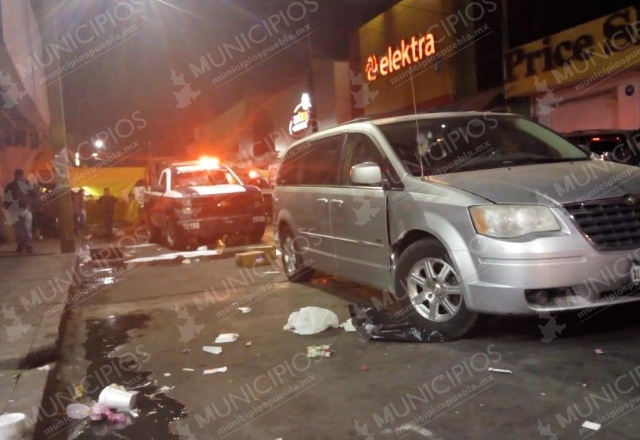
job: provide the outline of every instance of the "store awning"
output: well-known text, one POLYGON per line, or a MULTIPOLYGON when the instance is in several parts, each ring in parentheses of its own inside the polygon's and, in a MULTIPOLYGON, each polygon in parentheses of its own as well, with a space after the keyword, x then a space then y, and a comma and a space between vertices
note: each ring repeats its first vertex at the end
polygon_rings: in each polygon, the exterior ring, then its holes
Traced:
POLYGON ((503 87, 498 87, 496 88, 490 89, 469 97, 460 99, 451 103, 432 109, 431 111, 445 112, 464 111, 488 111, 505 106, 504 105, 503 87))

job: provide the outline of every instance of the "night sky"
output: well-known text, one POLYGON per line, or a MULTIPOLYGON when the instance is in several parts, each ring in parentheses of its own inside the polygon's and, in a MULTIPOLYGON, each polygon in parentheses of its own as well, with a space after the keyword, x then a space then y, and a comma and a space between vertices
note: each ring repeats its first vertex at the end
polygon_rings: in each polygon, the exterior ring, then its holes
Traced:
MULTIPOLYGON (((149 141, 166 150, 179 150, 180 146, 189 141, 195 127, 232 106, 246 95, 277 90, 304 74, 307 67, 308 54, 305 42, 300 42, 222 87, 211 85, 211 74, 194 79, 188 69, 189 63, 198 63, 201 56, 225 42, 231 43, 237 34, 294 3, 290 0, 128 0, 144 2, 144 10, 137 19, 137 34, 64 78, 63 83, 67 124, 71 142, 79 142, 137 111, 149 122, 147 128, 136 135, 143 144, 149 141), (177 109, 171 74, 172 69, 183 74, 194 90, 203 92, 193 104, 184 110, 177 109)), ((631 0, 613 0, 577 4, 571 0, 508 0, 510 46, 514 47, 577 25, 634 4, 631 0)), ((393 0, 318 0, 320 10, 310 15, 313 56, 348 59, 349 33, 394 4, 393 0)), ((483 54, 478 61, 480 88, 486 88, 501 85, 500 23, 502 14, 492 14, 490 25, 498 31, 481 43, 478 52, 483 54)), ((61 34, 91 20, 122 0, 60 0, 59 19, 61 34)))

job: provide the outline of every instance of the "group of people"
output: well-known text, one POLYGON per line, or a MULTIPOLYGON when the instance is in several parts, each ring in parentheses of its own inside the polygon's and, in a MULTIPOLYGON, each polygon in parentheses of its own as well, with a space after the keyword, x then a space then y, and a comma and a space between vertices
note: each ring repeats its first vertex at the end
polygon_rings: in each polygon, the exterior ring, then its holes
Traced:
MULTIPOLYGON (((33 247, 32 243, 34 235, 41 240, 46 226, 45 202, 44 189, 37 184, 31 183, 25 176, 23 170, 17 169, 14 173, 14 179, 6 187, 2 198, 5 216, 5 223, 13 226, 17 247, 15 252, 22 252, 33 253, 33 247)), ((101 211, 106 231, 106 238, 113 238, 113 223, 117 200, 111 193, 107 187, 98 201, 101 211)), ((86 207, 84 190, 80 188, 79 192, 72 192, 72 205, 74 224, 74 231, 76 235, 83 233, 86 222, 86 207)))

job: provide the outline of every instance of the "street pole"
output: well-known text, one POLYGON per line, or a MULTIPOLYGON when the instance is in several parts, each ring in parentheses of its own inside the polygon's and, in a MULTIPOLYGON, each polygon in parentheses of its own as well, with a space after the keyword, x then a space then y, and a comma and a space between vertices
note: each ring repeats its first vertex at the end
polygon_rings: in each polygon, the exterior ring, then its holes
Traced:
MULTIPOLYGON (((55 157, 54 163, 56 188, 62 188, 62 192, 57 196, 58 232, 60 239, 60 249, 62 253, 75 253, 75 247, 72 211, 72 204, 69 179, 69 161, 65 123, 64 107, 61 78, 48 86, 48 97, 50 113, 51 144, 55 157)), ((52 20, 41 20, 44 35, 48 36, 44 39, 49 42, 48 47, 58 47, 57 13, 56 8, 61 4, 56 0, 48 0, 44 16, 51 14, 52 20), (52 26, 45 26, 52 22, 52 26)), ((49 72, 56 71, 59 67, 59 59, 54 56, 53 61, 48 67, 49 72)))

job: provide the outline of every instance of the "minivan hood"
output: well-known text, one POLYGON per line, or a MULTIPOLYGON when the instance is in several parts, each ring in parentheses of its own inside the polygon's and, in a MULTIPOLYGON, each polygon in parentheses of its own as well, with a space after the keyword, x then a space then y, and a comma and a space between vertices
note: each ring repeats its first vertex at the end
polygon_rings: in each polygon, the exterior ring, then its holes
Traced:
POLYGON ((546 164, 541 164, 469 171, 430 176, 430 181, 450 186, 467 191, 497 203, 529 204, 534 203, 554 206, 572 202, 606 198, 622 197, 631 194, 640 194, 640 168, 606 161, 578 161, 546 164))

